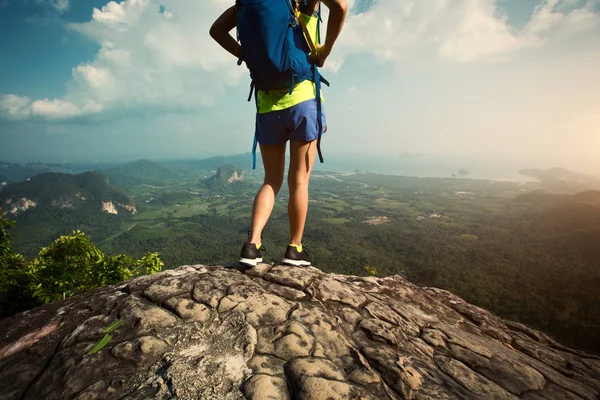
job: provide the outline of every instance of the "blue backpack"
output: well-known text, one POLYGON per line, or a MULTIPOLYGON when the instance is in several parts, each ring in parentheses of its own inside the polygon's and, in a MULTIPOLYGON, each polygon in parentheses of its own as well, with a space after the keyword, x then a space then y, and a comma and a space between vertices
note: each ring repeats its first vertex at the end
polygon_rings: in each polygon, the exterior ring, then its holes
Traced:
MULTIPOLYGON (((320 74, 310 55, 310 49, 307 41, 311 38, 305 38, 301 24, 297 16, 297 0, 236 0, 237 12, 237 29, 238 39, 242 48, 242 57, 238 62, 238 66, 245 62, 250 72, 251 82, 249 102, 255 89, 263 91, 288 88, 291 95, 295 85, 307 79, 313 81, 316 87, 318 136, 317 146, 320 162, 324 163, 320 148, 322 125, 321 82, 330 85, 320 74)), ((257 138, 255 133, 253 148, 253 169, 256 169, 256 156, 257 138)), ((255 92, 255 102, 257 97, 255 92)))

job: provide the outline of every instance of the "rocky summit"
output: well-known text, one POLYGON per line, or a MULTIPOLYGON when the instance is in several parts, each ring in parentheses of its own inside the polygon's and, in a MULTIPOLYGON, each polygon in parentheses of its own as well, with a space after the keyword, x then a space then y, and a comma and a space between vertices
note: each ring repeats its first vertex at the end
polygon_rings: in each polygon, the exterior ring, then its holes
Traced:
POLYGON ((564 347, 546 335, 518 323, 503 320, 441 289, 419 287, 398 276, 379 278, 326 274, 317 269, 262 265, 244 271, 232 266, 188 266, 106 287, 0 321, 0 399, 326 399, 600 399, 600 358, 564 347))

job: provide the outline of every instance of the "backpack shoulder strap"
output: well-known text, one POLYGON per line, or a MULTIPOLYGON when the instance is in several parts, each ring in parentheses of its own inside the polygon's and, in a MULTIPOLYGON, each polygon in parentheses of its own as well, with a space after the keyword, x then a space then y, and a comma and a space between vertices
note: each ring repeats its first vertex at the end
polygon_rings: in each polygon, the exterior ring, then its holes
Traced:
POLYGON ((315 55, 317 54, 317 49, 315 44, 311 38, 310 33, 307 26, 298 9, 296 9, 295 14, 296 12, 296 17, 299 22, 301 27, 303 31, 304 37, 310 49, 312 54, 315 55))

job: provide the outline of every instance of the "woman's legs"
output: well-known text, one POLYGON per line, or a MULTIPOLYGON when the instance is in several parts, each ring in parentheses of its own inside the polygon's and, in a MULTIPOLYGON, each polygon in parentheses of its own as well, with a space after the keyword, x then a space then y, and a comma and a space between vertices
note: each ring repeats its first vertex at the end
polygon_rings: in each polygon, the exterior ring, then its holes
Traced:
MULTIPOLYGON (((290 227, 290 244, 301 245, 308 207, 308 188, 310 176, 316 156, 316 141, 305 142, 290 140, 290 159, 288 175, 289 198, 288 205, 288 215, 290 227)), ((286 143, 275 145, 260 145, 261 153, 265 170, 265 179, 254 200, 250 233, 248 237, 248 243, 260 244, 262 232, 271 214, 276 196, 282 184, 284 175, 286 143)))
POLYGON ((275 145, 266 145, 260 144, 261 155, 265 171, 264 183, 259 190, 254 200, 251 223, 251 227, 248 239, 248 243, 253 243, 257 245, 261 243, 261 234, 268 220, 273 208, 276 196, 281 187, 283 181, 285 166, 285 160, 286 142, 275 145))
POLYGON ((290 244, 300 246, 302 243, 302 237, 305 225, 308 207, 308 188, 310 176, 315 159, 316 153, 316 140, 306 142, 290 140, 290 161, 288 175, 289 198, 288 205, 288 216, 290 227, 290 244))

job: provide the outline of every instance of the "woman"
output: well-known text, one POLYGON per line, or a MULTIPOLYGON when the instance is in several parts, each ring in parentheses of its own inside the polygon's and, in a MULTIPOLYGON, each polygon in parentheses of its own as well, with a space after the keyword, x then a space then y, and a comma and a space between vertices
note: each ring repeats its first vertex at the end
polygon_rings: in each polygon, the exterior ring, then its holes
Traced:
MULTIPOLYGON (((288 173, 288 186, 289 190, 288 215, 290 230, 290 243, 287 248, 283 260, 284 264, 296 266, 310 266, 309 254, 302 245, 302 239, 308 208, 308 185, 317 150, 318 124, 314 123, 317 117, 316 92, 314 81, 306 80, 295 85, 292 93, 287 87, 280 90, 258 91, 257 98, 256 135, 259 145, 265 171, 264 182, 254 199, 250 231, 246 242, 242 247, 240 263, 250 266, 256 266, 258 262, 262 262, 262 232, 271 214, 276 196, 282 186, 285 169, 285 155, 288 140, 290 144, 290 157, 288 173)), ((320 67, 325 63, 341 31, 347 11, 347 0, 322 0, 329 10, 326 39, 324 45, 319 47, 314 59, 315 64, 320 67)), ((242 50, 240 45, 229 33, 237 25, 236 6, 232 6, 223 13, 211 27, 210 34, 222 47, 238 59, 242 59, 242 50)), ((311 36, 310 40, 317 42, 319 0, 300 0, 299 10, 311 36)), ((322 126, 326 129, 324 115, 322 126)))

